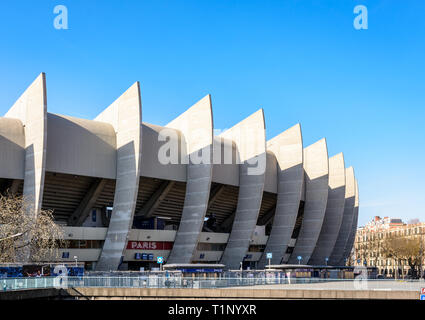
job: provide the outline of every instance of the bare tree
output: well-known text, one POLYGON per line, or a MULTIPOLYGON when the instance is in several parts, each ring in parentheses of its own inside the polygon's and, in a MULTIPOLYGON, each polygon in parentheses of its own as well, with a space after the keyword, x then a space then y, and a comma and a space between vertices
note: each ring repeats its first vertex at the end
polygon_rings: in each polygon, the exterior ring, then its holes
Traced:
MULTIPOLYGON (((383 241, 382 246, 382 251, 383 255, 387 258, 392 258, 399 265, 402 260, 407 261, 412 273, 412 276, 416 276, 418 267, 421 261, 421 240, 417 238, 410 239, 405 237, 396 238, 394 237, 389 237, 383 241)), ((396 275, 398 271, 397 269, 396 275)), ((403 276, 404 278, 404 271, 403 276)))
POLYGON ((63 239, 63 229, 54 222, 52 211, 46 210, 41 210, 37 213, 32 210, 30 203, 21 196, 8 195, 0 195, 0 262, 8 263, 21 262, 29 251, 29 262, 48 261, 54 260, 57 256, 59 247, 65 243, 63 239))

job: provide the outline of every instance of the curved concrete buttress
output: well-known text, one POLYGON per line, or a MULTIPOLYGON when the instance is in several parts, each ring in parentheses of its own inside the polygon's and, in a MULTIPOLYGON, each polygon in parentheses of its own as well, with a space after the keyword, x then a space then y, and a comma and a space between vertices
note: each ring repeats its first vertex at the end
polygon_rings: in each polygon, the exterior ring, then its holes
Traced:
MULTIPOLYGON (((20 97, 4 117, 9 118, 19 119, 24 126, 25 140, 25 157, 24 180, 23 195, 27 202, 28 206, 28 214, 33 215, 35 220, 37 214, 41 210, 43 194, 45 173, 46 155, 47 127, 47 108, 46 77, 42 72, 20 97)), ((30 258, 30 249, 26 248, 19 259, 26 263, 30 258)))
POLYGON ((116 155, 117 159, 116 166, 116 185, 114 199, 113 209, 104 245, 100 257, 96 266, 96 270, 104 271, 111 270, 117 270, 127 242, 130 229, 132 225, 137 198, 140 174, 141 160, 141 143, 142 125, 141 127, 142 116, 140 90, 139 81, 133 85, 111 105, 100 114, 95 120, 112 124, 116 132, 116 142, 117 148, 116 155))
POLYGON ((263 109, 261 109, 219 136, 223 138, 233 140, 237 146, 239 167, 239 188, 238 201, 232 228, 226 248, 221 259, 221 263, 225 265, 227 269, 238 269, 248 250, 253 233, 255 229, 261 204, 265 181, 266 159, 265 125, 263 109))
POLYGON ((167 125, 167 127, 179 130, 185 138, 186 154, 188 155, 186 191, 184 205, 179 227, 176 236, 170 255, 167 260, 167 263, 191 263, 193 259, 202 230, 209 199, 213 164, 212 158, 213 138, 213 122, 211 100, 210 95, 207 95, 184 113, 167 125))
POLYGON ((25 165, 25 136, 23 122, 17 119, 0 118, 0 178, 13 179, 24 179, 25 165))
POLYGON ((5 117, 18 119, 24 124, 25 140, 25 160, 24 183, 23 196, 30 202, 35 214, 41 209, 45 174, 46 152, 47 128, 47 105, 46 82, 45 74, 41 73, 37 78, 20 97, 6 114, 5 117))
POLYGON ((259 269, 264 268, 268 261, 266 258, 266 253, 272 253, 271 264, 280 264, 289 244, 296 220, 297 215, 302 193, 304 175, 303 162, 303 150, 301 126, 297 124, 274 138, 267 142, 267 150, 272 152, 276 155, 277 163, 278 179, 276 208, 271 231, 266 247, 258 263, 259 269))
POLYGON ((329 167, 328 162, 328 155, 326 139, 322 139, 317 142, 305 148, 303 153, 304 159, 303 163, 305 175, 304 181, 305 185, 305 202, 303 218, 300 232, 289 260, 288 264, 298 263, 297 257, 302 256, 301 264, 306 264, 309 260, 313 252, 320 234, 325 214, 328 195, 329 167))
POLYGON ((308 264, 315 265, 324 265, 327 263, 326 258, 329 259, 336 241, 343 217, 345 197, 345 168, 344 157, 342 153, 340 153, 330 158, 329 159, 329 181, 327 206, 326 209, 325 216, 317 244, 308 264))
POLYGON ((341 225, 336 242, 329 260, 329 265, 339 265, 340 261, 343 260, 343 256, 345 248, 346 243, 350 233, 352 224, 353 211, 355 200, 355 179, 353 166, 345 169, 346 183, 343 218, 342 219, 341 225))
POLYGON ((342 259, 339 264, 344 264, 346 258, 347 260, 351 252, 354 242, 357 229, 358 218, 359 206, 359 196, 357 178, 355 181, 355 199, 353 213, 353 221, 351 227, 350 234, 348 238, 347 243, 344 250, 344 254, 342 259))

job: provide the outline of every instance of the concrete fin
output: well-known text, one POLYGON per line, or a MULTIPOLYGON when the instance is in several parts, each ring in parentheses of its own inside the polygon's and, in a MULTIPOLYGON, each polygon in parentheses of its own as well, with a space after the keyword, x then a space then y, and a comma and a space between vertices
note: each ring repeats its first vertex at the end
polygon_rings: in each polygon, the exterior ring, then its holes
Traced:
POLYGON ((305 175, 304 181, 305 185, 305 201, 304 214, 300 232, 296 241, 295 246, 288 263, 298 263, 297 257, 301 255, 301 263, 305 264, 309 261, 318 240, 325 215, 328 196, 329 170, 328 155, 326 139, 322 139, 317 142, 305 148, 303 152, 304 161, 303 164, 305 175))
POLYGON ((327 204, 325 216, 319 238, 313 253, 308 264, 317 265, 323 265, 327 263, 329 259, 336 241, 343 217, 345 197, 345 166, 343 154, 339 153, 329 159, 329 187, 327 204))
POLYGON ((343 259, 344 252, 347 241, 350 234, 353 218, 355 198, 355 178, 354 171, 353 167, 350 167, 345 170, 346 187, 345 192, 344 209, 343 216, 340 229, 339 228, 337 239, 331 255, 329 261, 329 265, 339 265, 343 259))
POLYGON ((167 127, 179 130, 183 135, 185 139, 186 154, 188 155, 186 191, 183 210, 179 226, 171 253, 167 260, 167 263, 190 263, 196 258, 194 257, 201 233, 208 205, 212 178, 213 130, 212 104, 210 95, 207 95, 193 106, 177 118, 168 124, 167 127))
POLYGON ((266 157, 265 123, 264 119, 264 111, 261 109, 219 136, 232 140, 236 145, 239 157, 239 190, 237 207, 232 227, 227 245, 220 262, 225 265, 227 269, 238 269, 245 256, 248 251, 251 239, 256 226, 261 205, 263 192, 265 183, 266 157))
POLYGON ((297 124, 274 138, 267 142, 267 149, 276 155, 278 170, 278 182, 276 208, 271 231, 266 247, 258 263, 258 268, 264 268, 268 261, 265 254, 271 251, 272 255, 271 264, 280 264, 287 250, 295 224, 301 198, 304 178, 303 161, 303 146, 301 126, 297 124))
POLYGON ((130 229, 132 225, 138 192, 141 165, 142 139, 142 112, 140 90, 140 84, 136 82, 112 104, 98 116, 95 120, 112 124, 116 132, 117 153, 117 162, 116 185, 114 199, 113 209, 104 245, 98 262, 96 266, 96 270, 105 271, 118 269, 126 246, 130 229))

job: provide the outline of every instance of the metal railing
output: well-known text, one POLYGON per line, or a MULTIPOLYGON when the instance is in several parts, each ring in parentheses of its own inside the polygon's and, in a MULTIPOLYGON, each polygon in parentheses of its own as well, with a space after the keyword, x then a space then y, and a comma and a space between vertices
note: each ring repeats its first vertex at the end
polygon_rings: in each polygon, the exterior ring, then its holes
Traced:
POLYGON ((118 277, 111 276, 58 277, 20 278, 4 278, 0 279, 0 290, 4 291, 19 290, 53 288, 91 287, 108 288, 168 288, 172 289, 183 288, 205 289, 214 288, 230 288, 271 289, 331 290, 380 290, 419 291, 425 284, 423 280, 389 280, 353 279, 349 280, 345 279, 294 278, 280 278, 274 277, 252 278, 225 278, 227 277, 205 279, 182 277, 168 277, 160 275, 146 275, 148 276, 118 277))
POLYGON ((18 290, 37 289, 54 288, 56 286, 55 281, 57 282, 57 277, 49 277, 31 278, 0 278, 0 291, 18 290))

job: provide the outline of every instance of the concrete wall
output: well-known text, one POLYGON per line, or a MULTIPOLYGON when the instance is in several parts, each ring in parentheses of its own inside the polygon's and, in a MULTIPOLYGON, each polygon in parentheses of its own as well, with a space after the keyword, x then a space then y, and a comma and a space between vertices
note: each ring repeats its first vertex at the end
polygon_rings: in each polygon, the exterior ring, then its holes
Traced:
POLYGON ((238 203, 228 243, 221 259, 221 263, 230 269, 238 269, 240 263, 246 254, 257 222, 262 199, 265 181, 266 148, 264 114, 262 109, 255 113, 222 134, 220 136, 234 141, 238 149, 238 153, 240 164, 240 170, 238 203))
MULTIPOLYGON (((180 181, 185 182, 187 178, 187 174, 186 165, 180 161, 175 164, 170 164, 164 165, 159 162, 158 155, 161 148, 168 142, 160 141, 161 131, 165 129, 174 133, 169 135, 170 143, 179 146, 185 139, 182 133, 178 130, 155 125, 147 123, 142 123, 142 144, 144 149, 143 156, 143 160, 141 166, 141 176, 146 177, 157 178, 167 180, 180 181)), ((178 158, 181 159, 182 153, 180 149, 178 151, 178 158)))
POLYGON ((227 185, 239 186, 239 166, 236 161, 238 152, 236 144, 231 140, 225 138, 221 136, 214 136, 213 151, 213 182, 219 183, 227 185))
POLYGON ((344 210, 345 194, 345 168, 344 157, 342 153, 341 153, 329 158, 329 181, 327 207, 326 208, 325 216, 319 238, 317 242, 316 247, 308 263, 312 265, 323 265, 327 263, 326 259, 329 259, 336 241, 341 224, 344 210))
POLYGON ((203 225, 209 199, 212 178, 213 126, 211 99, 209 94, 176 119, 166 126, 176 129, 182 132, 186 141, 186 154, 189 155, 189 162, 187 166, 187 178, 186 191, 184 205, 179 227, 172 251, 167 261, 169 263, 190 263, 193 259, 203 225))
POLYGON ((170 242, 174 242, 176 235, 176 231, 172 230, 157 230, 137 229, 132 229, 129 234, 129 241, 157 241, 170 242))
POLYGON ((17 119, 0 118, 0 178, 13 179, 24 179, 25 165, 25 138, 24 127, 22 121, 17 119))
MULTIPOLYGON (((239 186, 239 166, 236 160, 239 156, 236 144, 232 141, 221 136, 215 136, 214 141, 213 156, 214 160, 213 173, 213 182, 228 185, 239 186), (230 155, 227 159, 224 152, 228 152, 233 155, 230 159, 230 155)), ((264 192, 277 193, 277 167, 275 155, 271 152, 266 151, 266 164, 265 181, 264 192)))
MULTIPOLYGON (((56 261, 65 262, 75 262, 74 256, 76 256, 79 262, 94 262, 98 261, 99 258, 101 253, 101 249, 97 248, 93 248, 95 249, 59 249, 58 252, 58 257, 59 257, 56 261), (68 258, 63 258, 62 255, 65 252, 69 253, 69 254, 68 258)), ((54 258, 53 260, 54 262, 56 260, 54 258)))
POLYGON ((141 300, 145 299, 149 300, 153 299, 172 300, 224 300, 228 299, 232 300, 243 299, 249 300, 260 299, 280 299, 284 300, 299 299, 323 299, 328 300, 332 299, 353 300, 420 300, 420 291, 394 290, 390 291, 386 290, 338 290, 326 289, 322 290, 296 289, 277 289, 264 287, 260 288, 239 288, 205 289, 194 288, 186 289, 154 288, 115 288, 93 287, 77 287, 79 288, 59 289, 31 289, 25 290, 0 292, 0 300, 54 299, 100 300, 141 300))
POLYGON ((321 231, 326 209, 328 194, 329 171, 327 145, 325 139, 323 139, 305 148, 303 154, 304 158, 305 184, 305 201, 304 214, 300 232, 295 245, 294 250, 291 255, 288 264, 298 263, 297 257, 300 256, 302 257, 301 263, 307 263, 312 255, 321 231))
POLYGON ((137 82, 110 106, 98 116, 95 120, 112 124, 116 132, 117 151, 117 158, 116 187, 115 191, 113 209, 105 242, 100 258, 96 266, 96 270, 117 270, 128 239, 128 234, 132 224, 137 199, 140 173, 142 132, 141 120, 142 122, 141 101, 139 83, 137 82))
POLYGON ((105 240, 107 231, 107 228, 85 227, 73 227, 65 226, 64 228, 63 226, 64 235, 64 239, 67 240, 105 240))
POLYGON ((274 153, 270 151, 267 146, 266 155, 266 161, 265 182, 264 191, 267 192, 273 193, 277 193, 278 187, 278 172, 277 159, 274 153))
POLYGON ((266 245, 268 240, 268 236, 265 233, 265 226, 256 226, 256 227, 252 236, 250 245, 266 245))
POLYGON ((268 263, 265 253, 272 252, 271 264, 280 264, 283 257, 287 249, 295 223, 301 198, 304 175, 303 162, 303 149, 301 128, 298 124, 267 142, 267 149, 275 154, 277 161, 277 173, 278 180, 276 209, 271 231, 270 236, 263 254, 257 267, 262 268, 268 263))
POLYGON ((195 254, 194 255, 194 261, 201 262, 208 262, 215 263, 219 262, 222 256, 223 252, 224 251, 210 251, 196 250, 195 254))
MULTIPOLYGON (((264 287, 227 288, 219 289, 170 289, 164 288, 160 289, 142 288, 79 288, 67 289, 69 295, 84 300, 88 298, 93 299, 158 299, 195 300, 199 299, 224 300, 229 299, 233 300, 242 299, 317 299, 369 300, 374 299, 381 300, 385 299, 404 300, 419 300, 421 292, 417 291, 396 290, 390 291, 366 290, 332 290, 328 289, 320 290, 311 290, 302 288, 298 289, 292 289, 281 288, 277 289, 264 287)), ((6 294, 12 296, 12 292, 7 292, 6 294)), ((20 299, 16 297, 13 299, 20 299)))
POLYGON ((202 232, 200 236, 199 242, 204 243, 210 243, 223 244, 227 243, 229 236, 229 234, 227 233, 207 232, 202 232))
POLYGON ((112 179, 116 179, 116 137, 114 127, 109 123, 82 119, 47 113, 47 119, 48 129, 46 171, 53 172, 112 179))
POLYGON ((350 233, 352 224, 354 203, 355 203, 355 180, 354 171, 353 167, 350 167, 345 170, 346 184, 344 206, 344 211, 340 229, 338 233, 338 236, 329 261, 329 265, 339 265, 343 259, 344 252, 346 243, 350 233))
MULTIPOLYGON (((105 240, 107 231, 107 228, 93 227, 74 227, 66 226, 63 227, 65 240, 105 240)), ((164 230, 142 229, 131 229, 128 238, 129 241, 153 241, 174 242, 177 232, 173 230, 164 230)), ((205 243, 211 243, 222 244, 227 243, 229 235, 228 233, 201 232, 200 237, 200 242, 205 243)), ((253 235, 253 242, 257 242, 256 237, 253 235)), ((263 243, 261 239, 260 242, 263 243)))

